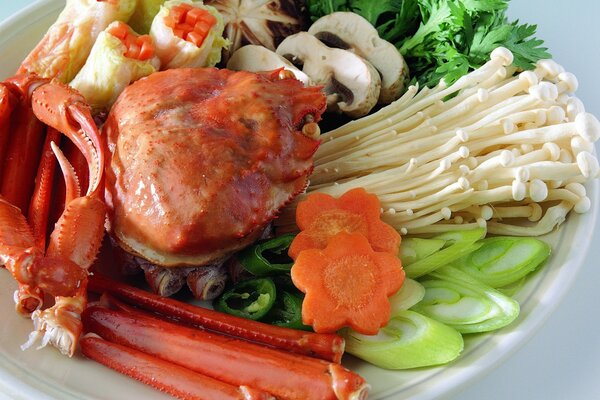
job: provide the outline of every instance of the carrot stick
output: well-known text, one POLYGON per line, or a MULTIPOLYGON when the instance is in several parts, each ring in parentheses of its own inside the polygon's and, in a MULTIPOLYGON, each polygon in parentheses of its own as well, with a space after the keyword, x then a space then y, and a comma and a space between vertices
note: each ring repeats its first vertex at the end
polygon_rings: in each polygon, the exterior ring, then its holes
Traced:
POLYGON ((133 349, 117 344, 109 342, 93 335, 88 335, 80 339, 80 349, 85 356, 121 373, 136 379, 161 391, 182 399, 197 400, 212 400, 273 399, 273 397, 264 392, 242 386, 238 387, 220 381, 133 349))
POLYGON ((281 351, 225 336, 175 324, 134 311, 125 312, 113 310, 98 306, 91 306, 86 309, 82 315, 83 324, 87 331, 95 333, 109 341, 129 347, 225 382, 235 385, 248 385, 273 394, 279 398, 304 400, 317 399, 321 400, 336 399, 365 398, 369 387, 361 377, 334 363, 281 351))
POLYGON ((163 314, 173 319, 222 333, 296 353, 320 358, 339 363, 344 351, 344 341, 342 337, 336 334, 319 334, 279 327, 226 314, 156 295, 116 281, 96 273, 90 277, 88 289, 93 292, 100 293, 107 292, 129 303, 150 311, 163 314))

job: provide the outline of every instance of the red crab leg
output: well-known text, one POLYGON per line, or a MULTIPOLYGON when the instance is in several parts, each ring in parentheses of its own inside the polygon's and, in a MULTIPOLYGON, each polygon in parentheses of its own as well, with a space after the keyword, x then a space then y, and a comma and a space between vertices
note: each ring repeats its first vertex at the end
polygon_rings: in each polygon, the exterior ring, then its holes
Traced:
POLYGON ((41 249, 45 249, 49 215, 52 198, 52 192, 55 172, 57 163, 55 155, 52 151, 50 143, 54 142, 58 143, 62 135, 55 129, 48 127, 47 133, 43 148, 42 156, 35 181, 35 189, 30 204, 28 216, 28 220, 33 232, 36 244, 41 249))
POLYGON ((102 178, 104 158, 103 150, 98 131, 83 97, 73 89, 54 81, 36 88, 32 95, 32 107, 35 114, 41 121, 63 133, 77 145, 86 158, 90 172, 90 182, 85 197, 78 197, 78 185, 73 168, 56 146, 51 146, 58 160, 65 178, 67 191, 66 207, 59 219, 50 237, 46 256, 41 259, 40 265, 52 261, 69 266, 74 265, 83 278, 76 282, 65 282, 65 292, 47 291, 56 296, 54 306, 43 311, 37 311, 32 314, 32 319, 36 328, 25 347, 29 347, 41 337, 41 344, 52 343, 64 354, 73 355, 82 327, 79 316, 87 303, 87 270, 95 258, 101 245, 104 232, 105 205, 102 199, 102 178))
POLYGON ((273 399, 275 398, 264 392, 244 386, 239 387, 225 383, 174 364, 127 347, 112 343, 91 334, 80 339, 80 349, 85 356, 121 373, 127 375, 155 388, 182 399, 223 400, 252 400, 273 399))
POLYGON ((33 235, 29 226, 18 208, 0 197, 0 260, 12 274, 19 283, 34 287, 38 287, 47 292, 56 295, 72 295, 81 284, 87 273, 72 261, 54 257, 44 257, 43 252, 35 247, 33 235))
POLYGON ((337 399, 357 399, 366 398, 368 386, 362 378, 336 363, 285 352, 225 336, 179 325, 148 316, 140 312, 131 310, 127 312, 113 310, 98 306, 90 306, 82 313, 82 320, 86 330, 97 334, 109 341, 129 347, 234 385, 250 385, 284 399, 318 400, 337 399))
POLYGON ((107 292, 125 301, 152 312, 160 313, 170 318, 214 331, 245 339, 292 352, 312 356, 339 363, 344 351, 344 339, 335 334, 319 334, 279 327, 241 318, 185 303, 169 298, 163 298, 159 296, 113 280, 99 274, 95 274, 89 278, 89 290, 98 293, 107 292))
POLYGON ((34 75, 20 75, 5 81, 6 87, 14 93, 19 100, 11 117, 10 127, 11 131, 2 172, 3 176, 0 192, 9 202, 20 208, 23 212, 27 212, 29 205, 29 201, 33 192, 35 178, 41 154, 45 132, 43 124, 36 118, 30 105, 30 94, 35 87, 47 81, 34 75))
MULTIPOLYGON (((9 136, 11 115, 15 106, 16 100, 14 96, 6 85, 0 83, 0 160, 3 160, 5 159, 9 136)), ((3 166, 3 162, 0 161, 0 182, 2 181, 3 166)))
POLYGON ((29 285, 19 283, 18 289, 15 294, 15 308, 18 314, 25 316, 28 316, 36 310, 40 309, 43 304, 44 295, 42 290, 38 287, 33 287, 29 285))

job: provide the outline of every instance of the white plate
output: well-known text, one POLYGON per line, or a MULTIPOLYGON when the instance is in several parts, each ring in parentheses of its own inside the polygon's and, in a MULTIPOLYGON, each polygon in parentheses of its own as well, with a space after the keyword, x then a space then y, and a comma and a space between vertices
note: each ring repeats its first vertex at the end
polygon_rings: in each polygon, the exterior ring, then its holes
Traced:
MULTIPOLYGON (((582 215, 570 215, 568 221, 556 232, 544 238, 551 243, 554 252, 549 263, 526 284, 517 296, 522 308, 519 319, 509 327, 493 334, 466 337, 466 348, 460 359, 448 366, 408 371, 386 371, 348 357, 343 363, 365 377, 373 387, 372 398, 381 399, 385 398, 422 400, 446 397, 496 366, 530 338, 559 303, 576 276, 590 244, 591 236, 584 226, 594 226, 598 213, 599 183, 594 181, 588 188, 590 198, 595 206, 589 213, 582 215)), ((22 352, 19 347, 26 339, 31 327, 30 321, 17 317, 13 308, 12 294, 16 286, 8 273, 3 269, 0 273, 0 315, 4 316, 0 329, 0 392, 12 399, 132 399, 136 398, 162 399, 167 397, 135 381, 120 375, 78 355, 69 359, 50 348, 22 352)), ((0 24, 0 77, 5 78, 11 75, 28 51, 35 45, 62 7, 63 0, 45 0, 35 4, 0 24)))

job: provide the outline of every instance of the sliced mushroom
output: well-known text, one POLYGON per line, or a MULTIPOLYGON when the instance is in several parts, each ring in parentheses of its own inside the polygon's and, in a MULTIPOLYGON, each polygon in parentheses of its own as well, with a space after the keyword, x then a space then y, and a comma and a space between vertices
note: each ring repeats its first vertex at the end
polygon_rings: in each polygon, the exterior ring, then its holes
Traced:
POLYGON ((327 95, 328 107, 329 111, 340 111, 354 118, 363 117, 376 105, 379 95, 381 84, 381 80, 378 72, 368 61, 349 51, 327 47, 315 37, 305 32, 301 32, 294 35, 288 36, 279 46, 275 52, 287 59, 307 74, 316 85, 323 85, 327 95))
POLYGON ((258 45, 246 45, 235 51, 229 60, 227 64, 228 69, 240 71, 241 70, 252 72, 258 72, 274 70, 282 67, 293 73, 296 79, 304 83, 305 86, 310 86, 312 83, 307 75, 286 59, 273 51, 258 45))
POLYGON ((225 26, 224 36, 232 42, 229 48, 223 50, 222 60, 226 62, 237 49, 246 44, 253 44, 260 45, 272 50, 287 36, 306 29, 308 25, 305 2, 292 0, 205 0, 204 4, 214 6, 224 16, 225 26))
POLYGON ((388 104, 399 98, 404 91, 409 78, 408 66, 397 48, 392 44, 380 38, 377 31, 366 19, 359 15, 351 12, 335 12, 319 19, 309 28, 308 32, 330 47, 350 50, 369 61, 381 74, 381 89, 378 103, 388 104))

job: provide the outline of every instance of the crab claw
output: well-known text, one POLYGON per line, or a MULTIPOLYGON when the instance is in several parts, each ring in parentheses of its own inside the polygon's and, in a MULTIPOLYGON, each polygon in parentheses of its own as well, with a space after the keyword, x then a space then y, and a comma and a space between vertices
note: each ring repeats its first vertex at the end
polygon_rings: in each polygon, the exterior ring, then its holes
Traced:
POLYGON ((87 276, 87 272, 71 260, 55 256, 45 257, 42 251, 34 246, 34 240, 31 231, 19 209, 0 197, 0 260, 12 274, 18 282, 33 287, 37 287, 53 295, 60 296, 70 296, 75 294, 83 279, 87 276))
POLYGON ((87 161, 90 174, 90 180, 87 195, 97 191, 99 187, 104 163, 104 155, 102 143, 89 106, 82 95, 75 90, 57 81, 53 81, 37 88, 32 95, 32 105, 33 111, 39 120, 65 134, 81 151, 87 161))

